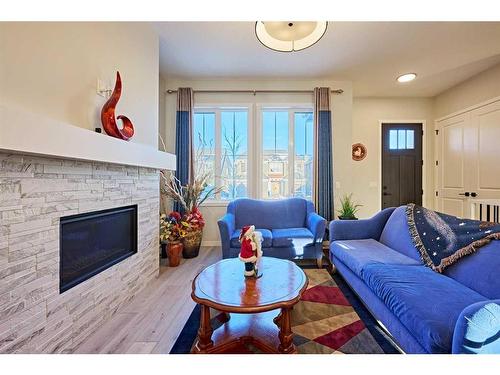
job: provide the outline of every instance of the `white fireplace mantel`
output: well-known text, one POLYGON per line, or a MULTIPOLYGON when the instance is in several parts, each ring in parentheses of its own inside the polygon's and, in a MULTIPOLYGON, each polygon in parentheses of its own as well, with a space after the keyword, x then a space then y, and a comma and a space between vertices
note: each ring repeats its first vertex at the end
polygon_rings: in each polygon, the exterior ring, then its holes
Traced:
POLYGON ((54 120, 16 108, 0 106, 0 150, 8 152, 22 153, 70 159, 94 161, 159 169, 175 170, 175 155, 157 150, 153 147, 137 143, 124 141, 107 135, 54 120))

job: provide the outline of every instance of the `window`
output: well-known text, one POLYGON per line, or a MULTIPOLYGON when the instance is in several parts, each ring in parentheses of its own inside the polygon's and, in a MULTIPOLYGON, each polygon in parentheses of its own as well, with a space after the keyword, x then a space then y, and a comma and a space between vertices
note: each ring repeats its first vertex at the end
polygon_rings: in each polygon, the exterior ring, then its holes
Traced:
POLYGON ((207 189, 213 188, 215 185, 215 177, 213 172, 215 168, 215 113, 209 112, 194 113, 194 132, 193 139, 195 154, 195 173, 202 174, 209 173, 210 175, 209 185, 207 189))
POLYGON ((313 111, 309 106, 293 108, 254 107, 250 104, 246 106, 235 107, 225 106, 195 107, 194 116, 193 133, 195 153, 195 173, 210 173, 209 188, 222 187, 222 192, 213 197, 213 201, 226 201, 246 197, 270 199, 276 199, 294 196, 312 200, 313 181, 313 152, 314 136, 313 111), (253 117, 251 108, 256 108, 257 117, 253 117))
POLYGON ((289 109, 281 109, 277 110, 263 109, 261 113, 262 119, 262 149, 261 162, 262 168, 261 191, 261 197, 268 199, 278 199, 291 196, 296 196, 312 199, 312 187, 313 135, 313 115, 312 111, 289 109))
POLYGON ((391 129, 389 132, 389 147, 391 150, 404 149, 414 149, 414 130, 395 129, 391 129))
POLYGON ((195 152, 195 173, 210 173, 211 178, 208 189, 215 186, 222 186, 224 190, 213 199, 220 200, 229 200, 248 196, 248 180, 247 176, 248 150, 248 109, 220 109, 195 109, 193 129, 193 133, 195 152))
POLYGON ((221 178, 221 183, 225 188, 221 193, 221 199, 230 200, 247 196, 247 170, 246 166, 248 158, 247 156, 248 126, 248 115, 247 111, 221 111, 221 124, 222 142, 221 147, 222 151, 221 178))
POLYGON ((311 200, 312 196, 313 164, 313 116, 312 112, 297 112, 294 114, 295 118, 295 141, 294 182, 294 196, 301 197, 311 200))

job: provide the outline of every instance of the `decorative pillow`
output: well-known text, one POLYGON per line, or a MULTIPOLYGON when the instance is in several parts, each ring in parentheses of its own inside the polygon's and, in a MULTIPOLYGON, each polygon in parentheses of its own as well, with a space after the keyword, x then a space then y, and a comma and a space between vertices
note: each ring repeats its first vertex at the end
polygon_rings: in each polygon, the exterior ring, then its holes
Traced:
POLYGON ((448 266, 456 262, 461 258, 469 254, 473 253, 479 248, 487 244, 492 240, 500 240, 500 225, 494 223, 475 220, 463 219, 453 216, 433 211, 410 203, 406 208, 407 219, 411 237, 415 246, 419 252, 423 263, 437 272, 441 272, 448 266))

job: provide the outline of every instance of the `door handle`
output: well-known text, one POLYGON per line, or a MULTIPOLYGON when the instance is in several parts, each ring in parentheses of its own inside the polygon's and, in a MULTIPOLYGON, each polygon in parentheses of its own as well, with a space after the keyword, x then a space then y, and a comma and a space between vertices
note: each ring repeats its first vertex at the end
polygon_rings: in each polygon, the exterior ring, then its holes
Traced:
POLYGON ((471 191, 470 196, 475 198, 476 196, 477 198, 477 193, 476 192, 472 192, 471 191))
POLYGON ((386 196, 393 195, 391 193, 383 192, 383 195, 386 196))
POLYGON ((457 194, 462 196, 469 197, 470 195, 470 193, 468 192, 464 192, 466 193, 461 193, 457 194))

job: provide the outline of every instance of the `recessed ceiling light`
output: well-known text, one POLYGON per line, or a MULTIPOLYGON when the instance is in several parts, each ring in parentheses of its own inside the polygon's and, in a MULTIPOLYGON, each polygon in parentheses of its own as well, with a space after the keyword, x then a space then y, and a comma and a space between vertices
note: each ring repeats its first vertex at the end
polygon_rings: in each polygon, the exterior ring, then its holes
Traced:
POLYGON ((415 73, 408 73, 406 74, 400 75, 397 79, 398 82, 403 83, 409 82, 414 80, 417 76, 415 73))

